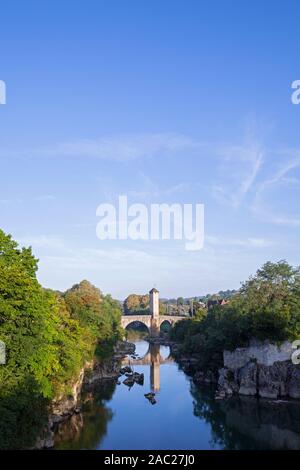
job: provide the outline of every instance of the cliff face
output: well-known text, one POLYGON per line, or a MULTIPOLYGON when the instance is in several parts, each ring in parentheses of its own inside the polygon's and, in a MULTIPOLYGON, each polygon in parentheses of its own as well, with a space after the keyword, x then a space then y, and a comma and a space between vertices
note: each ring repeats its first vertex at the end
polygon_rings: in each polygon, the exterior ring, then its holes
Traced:
POLYGON ((74 381, 69 395, 57 397, 52 403, 49 412, 49 418, 48 423, 42 434, 37 440, 35 448, 51 448, 54 444, 54 430, 57 424, 70 418, 74 415, 79 415, 81 407, 81 393, 83 387, 90 389, 101 380, 108 379, 117 379, 120 372, 120 360, 128 354, 134 353, 135 349, 135 345, 128 342, 119 341, 115 346, 113 355, 105 359, 100 362, 95 359, 85 365, 80 372, 79 376, 74 381))
POLYGON ((238 348, 232 352, 224 351, 224 367, 219 370, 218 391, 230 395, 236 393, 243 395, 250 395, 274 399, 283 397, 300 398, 300 365, 293 364, 291 358, 293 350, 291 343, 285 342, 279 346, 266 341, 264 342, 252 341, 248 348, 238 348))

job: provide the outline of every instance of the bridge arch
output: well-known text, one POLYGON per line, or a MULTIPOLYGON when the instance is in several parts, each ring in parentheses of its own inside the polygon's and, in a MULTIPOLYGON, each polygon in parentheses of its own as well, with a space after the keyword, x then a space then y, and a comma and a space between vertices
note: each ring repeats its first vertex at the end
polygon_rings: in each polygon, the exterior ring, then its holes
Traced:
POLYGON ((151 331, 151 317, 148 315, 129 315, 127 316, 122 316, 122 327, 125 329, 127 329, 129 325, 133 324, 134 323, 138 323, 143 325, 147 328, 150 333, 151 331))
POLYGON ((130 322, 125 326, 124 330, 125 329, 126 331, 131 328, 129 327, 136 326, 143 326, 148 333, 150 334, 150 331, 151 333, 149 326, 144 322, 139 320, 135 320, 130 322))
POLYGON ((160 331, 164 332, 162 331, 168 332, 172 327, 172 322, 168 319, 164 319, 164 320, 160 322, 160 331))

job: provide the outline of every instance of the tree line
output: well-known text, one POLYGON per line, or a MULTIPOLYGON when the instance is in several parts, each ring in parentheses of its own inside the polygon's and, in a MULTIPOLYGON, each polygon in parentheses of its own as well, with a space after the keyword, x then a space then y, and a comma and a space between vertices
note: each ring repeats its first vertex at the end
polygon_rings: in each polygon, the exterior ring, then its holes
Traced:
POLYGON ((120 318, 121 314, 119 304, 108 295, 103 295, 100 290, 85 280, 65 292, 58 292, 43 288, 37 279, 38 260, 33 256, 31 248, 20 248, 11 236, 0 230, 0 340, 4 342, 6 347, 6 363, 0 366, 0 448, 21 448, 33 446, 40 430, 46 422, 49 405, 55 397, 67 396, 71 389, 72 383, 86 363, 96 355, 101 359, 111 352, 114 344, 121 336, 120 318))
POLYGON ((292 340, 300 337, 300 268, 289 265, 286 261, 282 260, 276 263, 267 262, 257 271, 255 275, 242 284, 240 291, 230 298, 229 303, 223 306, 216 305, 209 309, 197 308, 193 318, 176 323, 171 332, 172 339, 179 342, 181 351, 190 354, 199 354, 200 366, 204 369, 214 369, 222 367, 223 351, 247 345, 252 338, 274 342, 281 342, 285 340, 292 340))

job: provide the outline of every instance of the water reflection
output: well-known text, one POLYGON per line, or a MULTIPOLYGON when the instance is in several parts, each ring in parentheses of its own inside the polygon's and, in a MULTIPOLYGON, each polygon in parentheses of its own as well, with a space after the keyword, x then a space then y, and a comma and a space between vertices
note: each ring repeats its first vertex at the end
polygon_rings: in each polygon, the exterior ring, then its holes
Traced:
POLYGON ((83 396, 83 406, 82 413, 75 415, 58 427, 55 439, 55 448, 64 449, 184 449, 300 449, 300 410, 299 401, 282 401, 260 400, 250 397, 235 397, 221 401, 214 400, 214 390, 207 388, 198 388, 177 365, 169 355, 169 348, 157 345, 150 345, 139 337, 135 339, 137 357, 127 357, 122 364, 130 364, 134 370, 145 375, 145 380, 142 386, 127 387, 122 383, 117 386, 115 381, 104 381, 94 389, 83 396), (151 389, 156 393, 157 402, 154 407, 143 395, 151 389))
POLYGON ((150 383, 152 391, 157 392, 160 390, 160 366, 164 364, 168 364, 174 362, 173 358, 170 356, 169 347, 163 347, 158 344, 149 344, 147 352, 141 357, 135 358, 131 357, 127 357, 122 361, 122 365, 130 365, 134 369, 135 366, 146 365, 150 366, 149 370, 150 374, 150 383), (161 351, 163 348, 168 350, 168 354, 167 357, 164 357, 161 351))
POLYGON ((259 399, 252 397, 234 397, 221 401, 216 401, 212 392, 208 390, 201 390, 191 382, 191 393, 194 399, 194 413, 200 420, 204 420, 211 425, 211 446, 226 449, 300 449, 300 409, 299 402, 295 401, 280 400, 276 401, 259 399))
POLYGON ((106 402, 110 400, 114 393, 116 386, 115 382, 111 381, 103 381, 100 391, 96 389, 91 392, 84 393, 82 400, 83 404, 81 413, 75 414, 65 421, 59 424, 55 433, 55 449, 94 449, 102 440, 107 432, 108 423, 112 420, 113 416, 112 410, 106 406, 106 402))

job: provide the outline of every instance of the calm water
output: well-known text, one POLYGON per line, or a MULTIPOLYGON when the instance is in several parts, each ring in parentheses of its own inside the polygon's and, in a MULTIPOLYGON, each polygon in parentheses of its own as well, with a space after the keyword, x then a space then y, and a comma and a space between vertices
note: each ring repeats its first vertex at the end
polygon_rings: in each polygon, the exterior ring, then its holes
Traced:
POLYGON ((98 390, 85 394, 82 413, 74 416, 66 422, 61 424, 56 434, 56 449, 63 449, 198 449, 276 449, 285 448, 300 449, 300 402, 284 402, 276 403, 265 400, 258 401, 253 398, 234 398, 222 401, 215 401, 213 390, 197 388, 172 360, 168 347, 161 346, 149 348, 149 344, 141 339, 135 339, 136 351, 141 360, 136 361, 128 359, 136 372, 144 373, 145 378, 143 386, 136 384, 131 388, 108 381, 102 382, 98 390), (151 390, 155 390, 157 403, 152 405, 143 395, 151 390))

